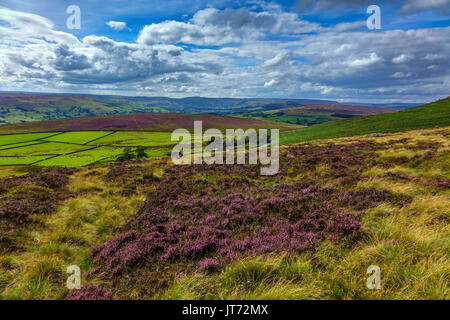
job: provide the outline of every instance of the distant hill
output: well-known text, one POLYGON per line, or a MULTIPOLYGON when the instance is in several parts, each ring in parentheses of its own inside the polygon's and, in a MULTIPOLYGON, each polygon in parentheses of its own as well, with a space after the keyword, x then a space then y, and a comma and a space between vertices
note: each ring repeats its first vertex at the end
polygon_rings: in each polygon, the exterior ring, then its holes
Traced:
MULTIPOLYGON (((394 108, 397 109, 406 109, 422 105, 426 104, 424 103, 390 103, 380 104, 364 103, 364 105, 376 107, 394 108)), ((347 103, 350 105, 358 105, 358 103, 347 103)))
POLYGON ((146 114, 134 114, 103 116, 74 118, 68 119, 61 119, 33 122, 10 124, 0 126, 0 134, 22 133, 76 131, 147 131, 170 132, 178 128, 184 128, 192 131, 195 120, 201 120, 203 125, 203 129, 214 128, 220 129, 235 128, 277 128, 283 131, 294 130, 300 128, 300 126, 252 119, 239 118, 220 115, 206 114, 184 114, 162 113, 148 113, 146 114))
POLYGON ((80 117, 142 113, 204 113, 227 114, 248 111, 260 111, 277 108, 283 108, 303 104, 319 103, 324 104, 338 103, 334 101, 303 99, 245 99, 192 97, 177 99, 162 97, 136 97, 114 96, 55 94, 11 93, 0 93, 0 123, 14 123, 80 117))
POLYGON ((315 140, 360 135, 374 133, 384 133, 437 127, 440 126, 450 126, 450 97, 421 106, 416 107, 392 113, 377 115, 360 117, 324 123, 312 126, 307 128, 285 133, 281 138, 281 143, 286 144, 315 140))
POLYGON ((301 125, 309 126, 326 122, 364 115, 369 115, 395 112, 399 109, 381 107, 338 104, 306 104, 299 106, 287 106, 283 108, 277 108, 270 110, 268 110, 245 112, 238 115, 243 117, 264 120, 276 121, 301 125))

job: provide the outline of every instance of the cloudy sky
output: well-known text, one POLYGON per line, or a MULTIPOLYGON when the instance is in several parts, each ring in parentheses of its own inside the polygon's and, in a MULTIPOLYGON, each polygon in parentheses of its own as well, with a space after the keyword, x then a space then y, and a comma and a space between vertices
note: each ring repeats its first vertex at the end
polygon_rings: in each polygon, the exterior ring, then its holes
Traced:
POLYGON ((338 0, 254 1, 184 0, 69 0, 0 0, 0 91, 71 92, 129 95, 168 96, 318 98, 352 102, 426 102, 450 95, 450 0, 402 0, 396 1, 338 0), (376 3, 381 9, 381 30, 371 30, 366 27, 367 7, 376 3), (66 11, 70 5, 77 5, 81 10, 80 29, 68 29, 67 20, 71 14, 66 11))

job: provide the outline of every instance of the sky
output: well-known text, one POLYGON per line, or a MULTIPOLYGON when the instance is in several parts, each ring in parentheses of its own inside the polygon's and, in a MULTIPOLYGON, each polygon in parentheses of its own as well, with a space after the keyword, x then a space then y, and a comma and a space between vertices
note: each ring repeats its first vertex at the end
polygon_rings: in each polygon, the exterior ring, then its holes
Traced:
POLYGON ((244 1, 186 0, 69 0, 0 0, 0 91, 52 92, 179 97, 189 96, 251 98, 304 98, 327 99, 348 102, 387 103, 392 102, 427 102, 450 96, 450 0, 341 0, 244 1), (366 12, 370 4, 380 7, 380 29, 369 29, 366 23, 374 11, 366 12), (80 9, 79 30, 73 15, 72 4, 80 9))

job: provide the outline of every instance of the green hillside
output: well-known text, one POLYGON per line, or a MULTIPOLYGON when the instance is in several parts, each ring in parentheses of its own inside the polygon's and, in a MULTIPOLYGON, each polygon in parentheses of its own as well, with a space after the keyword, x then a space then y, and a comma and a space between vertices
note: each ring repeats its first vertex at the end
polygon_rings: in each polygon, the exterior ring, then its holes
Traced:
POLYGON ((310 141, 318 139, 326 139, 342 137, 347 137, 375 133, 385 133, 437 127, 438 126, 446 126, 450 125, 450 97, 425 105, 393 113, 370 116, 366 116, 329 122, 316 125, 303 129, 285 133, 280 137, 280 144, 288 144, 300 142, 310 141))

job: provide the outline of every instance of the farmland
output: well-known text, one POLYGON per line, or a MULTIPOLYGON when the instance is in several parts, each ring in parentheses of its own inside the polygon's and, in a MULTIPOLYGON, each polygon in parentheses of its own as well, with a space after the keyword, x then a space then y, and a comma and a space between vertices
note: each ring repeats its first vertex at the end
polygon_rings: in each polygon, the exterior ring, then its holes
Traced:
POLYGON ((3 138, 4 145, 0 145, 0 165, 26 165, 31 164, 43 166, 56 166, 77 167, 104 161, 114 161, 117 156, 121 153, 124 147, 134 147, 143 146, 149 157, 156 157, 165 155, 170 152, 171 148, 175 143, 170 141, 171 134, 166 132, 120 132, 96 131, 78 132, 74 131, 55 134, 48 133, 44 134, 24 134, 0 135, 0 139, 3 138), (25 142, 10 144, 11 141, 27 141, 25 142))

